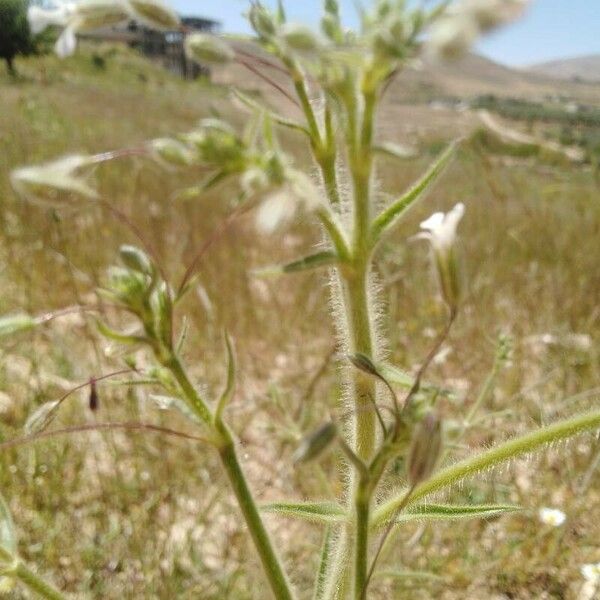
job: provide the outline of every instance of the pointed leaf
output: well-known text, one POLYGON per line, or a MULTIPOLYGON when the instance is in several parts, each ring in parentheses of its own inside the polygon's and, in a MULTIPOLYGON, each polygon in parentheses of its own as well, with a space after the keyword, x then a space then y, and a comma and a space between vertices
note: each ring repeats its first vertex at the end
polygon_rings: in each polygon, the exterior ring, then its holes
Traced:
POLYGON ((501 514, 521 510, 521 507, 513 505, 496 504, 482 505, 458 505, 436 504, 421 504, 409 507, 406 512, 402 513, 396 517, 396 523, 401 523, 413 521, 446 520, 457 520, 477 518, 487 518, 501 514))
POLYGON ((106 338, 121 344, 130 345, 143 343, 147 341, 143 336, 130 334, 119 332, 111 328, 101 321, 97 319, 96 325, 100 333, 106 338))
POLYGON ((272 121, 280 125, 303 133, 307 135, 310 135, 309 131, 302 125, 284 117, 275 112, 271 109, 248 95, 243 93, 238 90, 234 90, 233 93, 235 97, 251 110, 266 114, 272 119, 272 121))
POLYGON ((392 142, 384 142, 372 148, 375 152, 381 154, 395 158, 406 159, 412 158, 416 156, 416 152, 415 149, 397 144, 392 142))
MULTIPOLYGON (((385 380, 394 385, 397 385, 407 390, 411 388, 414 383, 414 377, 406 371, 390 363, 380 362, 375 365, 378 371, 385 380)), ((423 382, 420 387, 422 390, 429 391, 434 391, 444 396, 451 397, 454 395, 452 391, 447 389, 441 388, 431 383, 423 382)))
POLYGON ((25 423, 24 428, 25 435, 31 435, 42 431, 50 421, 52 416, 59 404, 58 399, 53 401, 47 402, 39 406, 34 412, 30 414, 25 423))
MULTIPOLYGON (((542 428, 515 438, 490 449, 460 461, 438 471, 414 489, 410 497, 409 506, 430 494, 451 486, 472 475, 486 471, 496 466, 540 450, 549 444, 563 440, 587 432, 591 432, 600 428, 600 410, 586 413, 542 428)), ((403 490, 397 495, 385 502, 373 514, 373 525, 378 526, 387 521, 404 501, 407 490, 403 490)))
POLYGON ((333 533, 331 525, 327 525, 324 532, 322 545, 314 589, 313 600, 325 600, 325 594, 327 579, 327 575, 330 563, 333 558, 333 533))
POLYGON ((331 251, 323 251, 302 258, 283 265, 276 265, 259 269, 253 272, 259 276, 274 276, 284 274, 295 273, 299 272, 331 265, 337 263, 337 255, 331 251))
POLYGON ((261 506, 262 512, 276 513, 283 516, 296 518, 318 523, 334 523, 346 521, 347 515, 343 508, 338 504, 334 502, 278 502, 261 506))
POLYGON ((443 171, 453 157, 459 142, 457 141, 451 144, 438 158, 430 167, 422 177, 404 194, 383 211, 374 221, 372 229, 373 240, 379 240, 383 232, 393 225, 395 221, 411 207, 417 200, 421 198, 431 185, 443 171))
POLYGON ((8 337, 17 333, 31 329, 38 323, 35 318, 26 313, 16 313, 7 315, 0 317, 0 338, 8 337))
POLYGON ((214 418, 216 423, 222 422, 223 412, 233 396, 235 388, 236 372, 236 364, 232 341, 226 331, 224 335, 227 354, 227 379, 225 388, 218 402, 214 418))

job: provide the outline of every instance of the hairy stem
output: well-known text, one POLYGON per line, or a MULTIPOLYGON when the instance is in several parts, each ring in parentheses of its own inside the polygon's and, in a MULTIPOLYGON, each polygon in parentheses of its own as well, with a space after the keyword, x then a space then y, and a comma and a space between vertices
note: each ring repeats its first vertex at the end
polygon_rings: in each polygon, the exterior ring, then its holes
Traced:
POLYGON ((280 559, 273 546, 246 480, 238 459, 232 435, 226 427, 220 426, 220 434, 224 442, 219 451, 220 458, 229 480, 255 545, 271 587, 275 600, 293 600, 293 595, 290 584, 282 567, 280 559))

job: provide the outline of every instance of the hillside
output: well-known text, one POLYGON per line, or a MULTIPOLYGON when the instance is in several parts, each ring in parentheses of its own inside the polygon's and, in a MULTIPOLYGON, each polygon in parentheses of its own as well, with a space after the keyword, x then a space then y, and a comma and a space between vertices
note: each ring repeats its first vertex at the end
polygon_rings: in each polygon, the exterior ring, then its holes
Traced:
POLYGON ((559 79, 577 80, 600 83, 600 54, 596 54, 566 59, 552 61, 531 65, 528 69, 529 72, 535 73, 559 79))

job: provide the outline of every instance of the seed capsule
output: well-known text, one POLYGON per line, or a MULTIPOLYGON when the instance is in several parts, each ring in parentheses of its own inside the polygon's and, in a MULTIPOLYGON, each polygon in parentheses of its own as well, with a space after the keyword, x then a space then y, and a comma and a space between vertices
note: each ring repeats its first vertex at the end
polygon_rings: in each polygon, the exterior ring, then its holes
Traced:
POLYGON ((216 37, 204 34, 193 34, 186 37, 185 43, 186 55, 192 59, 204 64, 216 64, 221 65, 232 61, 235 57, 235 53, 228 44, 216 37))
POLYGON ((434 470, 442 450, 442 424, 438 417, 432 411, 415 427, 411 446, 408 457, 408 475, 410 483, 414 486, 428 478, 434 470))
POLYGON ((315 459, 321 455, 335 440, 337 436, 337 429, 335 423, 329 422, 327 423, 305 437, 301 442, 299 446, 292 456, 294 463, 304 463, 315 459))

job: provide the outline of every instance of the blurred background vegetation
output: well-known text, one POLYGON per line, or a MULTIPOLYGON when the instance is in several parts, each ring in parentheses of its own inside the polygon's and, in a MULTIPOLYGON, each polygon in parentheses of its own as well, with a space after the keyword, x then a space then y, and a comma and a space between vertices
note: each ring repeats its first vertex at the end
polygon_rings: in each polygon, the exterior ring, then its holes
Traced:
MULTIPOLYGON (((414 147, 416 156, 405 160, 382 158, 379 170, 380 190, 402 192, 452 136, 468 134, 457 160, 427 200, 421 203, 378 253, 378 270, 382 299, 389 304, 390 360, 408 370, 419 364, 445 314, 434 294, 425 248, 410 239, 429 213, 463 200, 468 208, 461 234, 469 291, 457 325, 428 376, 457 393, 442 406, 449 423, 464 414, 490 371, 499 334, 513 339, 513 357, 500 376, 485 413, 455 457, 598 402, 600 317, 599 111, 600 85, 553 82, 515 74, 514 85, 506 86, 506 75, 473 56, 470 71, 410 73, 393 84, 379 122, 381 138, 414 147), (532 138, 520 144, 485 127, 479 116, 483 109, 508 131, 516 129, 532 138), (546 141, 580 148, 583 154, 575 162, 546 141)), ((21 554, 64 590, 82 598, 151 598, 262 599, 265 588, 251 546, 212 454, 203 447, 150 434, 103 431, 52 439, 0 452, 0 488, 10 504, 19 531, 21 554)), ((84 44, 78 55, 62 62, 47 54, 18 59, 18 78, 0 74, 0 315, 19 309, 37 313, 97 300, 93 293, 122 243, 136 242, 124 223, 97 205, 82 200, 57 208, 22 202, 10 190, 9 170, 75 152, 91 153, 134 146, 145 140, 188 130, 201 117, 221 114, 242 126, 248 116, 229 100, 228 84, 233 81, 273 103, 284 103, 252 76, 230 69, 193 82, 181 80, 122 46, 84 44)), ((306 219, 270 239, 256 234, 252 215, 241 216, 217 237, 201 261, 199 282, 181 310, 191 326, 184 352, 195 376, 214 397, 224 380, 223 326, 235 337, 241 366, 240 384, 230 413, 245 450, 244 458, 259 499, 329 497, 341 484, 331 476, 334 458, 294 470, 290 457, 302 432, 320 422, 338 398, 333 376, 337 358, 330 324, 326 274, 298 274, 279 279, 257 278, 251 270, 302 255, 318 241, 318 229, 306 219)), ((451 492, 458 500, 515 502, 527 508, 519 514, 478 522, 405 526, 394 542, 389 564, 429 575, 398 580, 382 578, 373 584, 373 598, 578 598, 581 563, 600 561, 599 441, 589 436, 555 448, 451 492), (567 512, 566 525, 552 530, 538 521, 537 509, 552 505, 567 512)), ((97 169, 102 195, 133 221, 156 250, 166 272, 178 280, 197 251, 231 211, 235 188, 227 184, 199 198, 184 200, 176 193, 200 180, 202 173, 164 170, 146 159, 130 157, 97 169)), ((92 315, 73 314, 3 345, 0 351, 0 441, 20 437, 25 419, 36 407, 93 376, 119 368, 124 358, 97 336, 92 315)), ((100 411, 90 413, 85 390, 67 400, 54 427, 101 421, 143 420, 185 429, 184 419, 157 408, 144 388, 100 384, 100 411)), ((320 541, 320 528, 270 515, 268 521, 306 598, 320 541)), ((285 146, 309 169, 305 150, 292 134, 283 135, 285 146)))

